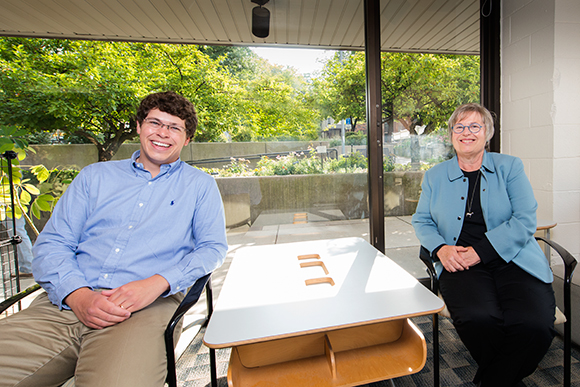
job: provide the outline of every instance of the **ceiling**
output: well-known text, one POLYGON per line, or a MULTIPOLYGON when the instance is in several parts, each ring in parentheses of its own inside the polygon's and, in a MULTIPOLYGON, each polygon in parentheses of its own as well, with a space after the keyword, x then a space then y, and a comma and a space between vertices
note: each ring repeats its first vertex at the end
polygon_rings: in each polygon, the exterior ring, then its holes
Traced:
MULTIPOLYGON (((257 5, 248 0, 0 0, 0 35, 15 36, 178 43, 263 46, 283 45, 318 48, 357 50, 364 49, 364 29, 363 0, 271 0, 264 6, 271 11, 270 34, 266 39, 257 38, 251 34, 252 9, 257 5)), ((383 51, 479 54, 479 0, 381 0, 381 46, 383 51)))

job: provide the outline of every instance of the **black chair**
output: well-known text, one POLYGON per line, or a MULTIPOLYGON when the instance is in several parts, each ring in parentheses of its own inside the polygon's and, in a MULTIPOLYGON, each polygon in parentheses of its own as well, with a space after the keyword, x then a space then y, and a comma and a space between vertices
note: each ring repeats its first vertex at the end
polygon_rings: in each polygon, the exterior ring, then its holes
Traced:
POLYGON ((13 296, 8 298, 0 303, 0 314, 6 311, 10 307, 40 289, 41 289, 40 285, 35 284, 18 293, 13 296))
MULTIPOLYGON (((563 293, 564 297, 563 314, 557 306, 555 311, 556 319, 555 324, 564 323, 564 387, 570 387, 571 379, 571 286, 572 278, 577 262, 575 258, 565 249, 557 243, 542 237, 536 237, 536 240, 542 241, 555 250, 562 259, 564 263, 564 276, 563 283, 564 291, 563 293)), ((446 317, 450 317, 446 308, 438 314, 433 314, 433 331, 434 387, 439 387, 440 378, 439 365, 439 324, 438 315, 440 314, 446 317)), ((429 289, 442 298, 439 292, 439 281, 429 251, 421 245, 420 258, 426 266, 429 277, 429 289)))
MULTIPOLYGON (((197 303, 204 288, 206 289, 207 314, 202 323, 202 329, 206 326, 213 312, 213 291, 211 283, 211 273, 200 278, 196 281, 178 307, 171 319, 165 331, 165 341, 167 357, 167 373, 166 382, 169 387, 177 387, 177 381, 175 363, 174 341, 173 338, 175 328, 180 320, 191 307, 197 303)), ((209 348, 210 360, 211 387, 217 387, 217 381, 216 360, 215 349, 209 348)))
MULTIPOLYGON (((176 311, 170 320, 164 334, 167 360, 167 371, 166 382, 169 387, 177 387, 177 381, 175 363, 174 340, 173 338, 175 329, 181 319, 189 309, 195 305, 199 299, 204 288, 206 289, 207 314, 205 318, 202 322, 202 328, 206 326, 213 311, 213 291, 211 283, 211 272, 196 281, 178 307, 176 311)), ((32 286, 5 300, 0 303, 0 314, 10 307, 41 288, 38 284, 32 286)), ((216 357, 214 349, 210 349, 210 361, 211 383, 211 387, 217 387, 216 357)), ((70 381, 64 384, 69 386, 70 381)))

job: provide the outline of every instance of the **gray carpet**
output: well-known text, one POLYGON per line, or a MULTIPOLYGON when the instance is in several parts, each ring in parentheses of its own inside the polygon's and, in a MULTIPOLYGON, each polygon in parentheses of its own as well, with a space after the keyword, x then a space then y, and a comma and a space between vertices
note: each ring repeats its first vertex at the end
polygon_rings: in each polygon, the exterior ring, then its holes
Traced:
MULTIPOLYGON (((476 365, 466 349, 459 339, 449 319, 440 318, 440 385, 444 387, 455 386, 473 387, 472 379, 476 371, 476 365)), ((201 332, 192 343, 177 363, 177 371, 179 387, 204 387, 210 385, 209 350, 203 345, 201 332)), ((523 381, 529 387, 550 387, 563 385, 563 343, 561 337, 556 337, 553 341, 550 349, 535 372, 523 381)), ((428 343, 428 355, 426 365, 419 373, 395 379, 394 384, 398 387, 422 387, 433 386, 433 365, 431 341, 432 337, 432 330, 431 317, 424 316, 412 319, 423 333, 428 343)), ((217 371, 219 387, 228 387, 226 379, 230 350, 216 350, 218 364, 217 371)), ((580 351, 578 347, 572 347, 572 372, 571 385, 580 387, 580 351)), ((364 385, 368 387, 392 387, 388 380, 364 385)))

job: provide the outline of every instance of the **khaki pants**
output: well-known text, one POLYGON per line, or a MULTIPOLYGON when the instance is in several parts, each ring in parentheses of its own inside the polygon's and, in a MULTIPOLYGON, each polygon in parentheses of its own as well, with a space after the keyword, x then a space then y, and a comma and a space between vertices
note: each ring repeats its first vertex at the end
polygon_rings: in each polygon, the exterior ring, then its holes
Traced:
MULTIPOLYGON (((166 374, 166 354, 163 334, 172 315, 183 298, 182 293, 165 298, 160 298, 146 308, 133 314, 129 319, 119 324, 100 330, 91 329, 82 324, 72 311, 60 310, 49 301, 46 294, 39 295, 28 308, 7 318, 0 320, 0 386, 39 387, 59 386, 74 376, 76 387, 126 387, 163 386, 166 374)), ((180 332, 182 327, 177 327, 176 332, 180 332)))

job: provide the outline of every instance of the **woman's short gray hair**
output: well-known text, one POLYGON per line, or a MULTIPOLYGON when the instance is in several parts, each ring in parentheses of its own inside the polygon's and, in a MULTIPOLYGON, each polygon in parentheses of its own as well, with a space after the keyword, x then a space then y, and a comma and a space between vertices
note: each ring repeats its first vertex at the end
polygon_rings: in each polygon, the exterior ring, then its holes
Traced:
POLYGON ((473 103, 469 103, 457 107, 451 116, 448 121, 448 130, 449 138, 451 138, 453 133, 453 128, 457 122, 467 115, 474 112, 479 114, 482 118, 485 126, 486 142, 488 144, 494 134, 494 127, 493 118, 491 114, 488 109, 479 104, 473 103))

